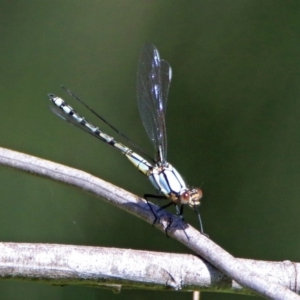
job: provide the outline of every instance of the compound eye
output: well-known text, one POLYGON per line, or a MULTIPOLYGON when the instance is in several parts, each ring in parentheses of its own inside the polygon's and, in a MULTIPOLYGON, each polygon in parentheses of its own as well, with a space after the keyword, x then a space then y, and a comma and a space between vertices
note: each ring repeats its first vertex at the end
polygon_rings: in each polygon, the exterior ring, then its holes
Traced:
POLYGON ((198 196, 198 200, 199 200, 203 197, 203 193, 201 189, 199 188, 195 188, 195 189, 197 192, 198 196))
POLYGON ((180 198, 181 202, 181 204, 188 204, 190 200, 190 193, 187 191, 185 191, 185 192, 181 194, 180 198))

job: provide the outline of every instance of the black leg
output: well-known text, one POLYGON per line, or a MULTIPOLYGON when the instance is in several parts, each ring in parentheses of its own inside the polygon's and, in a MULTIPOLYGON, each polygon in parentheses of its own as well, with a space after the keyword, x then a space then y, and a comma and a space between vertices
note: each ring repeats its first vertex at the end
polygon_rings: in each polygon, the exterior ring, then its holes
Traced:
POLYGON ((184 220, 183 217, 183 212, 184 206, 182 203, 179 210, 178 205, 176 205, 176 207, 177 215, 183 220, 184 220))
MULTIPOLYGON (((153 209, 148 200, 148 198, 159 199, 164 199, 164 200, 168 199, 168 198, 162 195, 144 194, 144 198, 145 198, 149 207, 155 218, 155 219, 152 225, 154 225, 159 217, 155 211, 153 209)), ((181 204, 180 209, 177 204, 175 204, 176 210, 176 214, 184 221, 183 217, 183 213, 184 205, 182 205, 181 204)), ((166 236, 169 237, 168 232, 173 222, 173 219, 171 218, 165 230, 166 236)), ((170 202, 165 205, 159 208, 157 212, 161 211, 161 210, 166 208, 174 204, 174 202, 170 202)), ((189 238, 186 233, 184 229, 183 229, 188 240, 189 240, 189 238)), ((200 217, 200 215, 197 210, 197 209, 194 210, 198 213, 198 217, 200 217)))
MULTIPOLYGON (((148 198, 159 199, 165 199, 163 200, 167 199, 167 197, 162 195, 145 194, 144 193, 144 198, 145 198, 149 207, 155 218, 152 224, 153 225, 155 224, 158 218, 158 216, 156 212, 154 212, 154 211, 148 200, 148 198)), ((162 209, 165 207, 163 207, 159 209, 158 212, 162 209)), ((169 204, 168 205, 169 207, 169 204)))
POLYGON ((158 212, 174 204, 175 203, 171 202, 159 208, 158 212))
MULTIPOLYGON (((144 198, 145 198, 149 207, 155 218, 155 219, 152 225, 154 225, 159 217, 155 211, 154 213, 154 211, 149 202, 148 203, 148 198, 160 199, 164 199, 164 200, 168 199, 167 197, 162 195, 144 194, 144 198)), ((166 208, 174 204, 173 202, 169 202, 169 203, 159 208, 157 212, 161 211, 161 210, 166 208)), ((169 229, 173 221, 171 219, 165 230, 167 237, 169 237, 168 233, 168 229, 169 229)))

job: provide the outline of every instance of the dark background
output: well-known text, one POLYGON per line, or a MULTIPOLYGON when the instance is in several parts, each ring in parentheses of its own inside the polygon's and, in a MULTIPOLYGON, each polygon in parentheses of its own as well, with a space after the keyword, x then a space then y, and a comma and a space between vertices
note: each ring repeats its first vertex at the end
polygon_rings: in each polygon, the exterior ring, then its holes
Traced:
MULTIPOLYGON (((211 238, 235 256, 254 259, 299 261, 300 167, 300 1, 294 1, 168 1, 1 1, 0 20, 1 45, 0 50, 0 115, 1 123, 0 138, 2 146, 82 169, 139 195, 153 191, 151 184, 115 150, 60 120, 49 111, 47 93, 56 93, 64 98, 85 115, 88 113, 59 89, 61 84, 66 85, 151 154, 152 148, 140 121, 136 101, 136 72, 139 53, 143 43, 150 42, 155 44, 163 57, 168 60, 173 68, 173 77, 167 109, 168 157, 189 184, 202 187, 205 194, 201 208, 205 230, 211 238)), ((0 167, 1 206, 0 215, 0 237, 1 241, 53 243, 115 247, 183 253, 190 253, 187 249, 140 220, 118 209, 73 188, 7 168, 0 167)), ((123 291, 119 296, 107 290, 72 287, 53 287, 41 284, 1 281, 0 286, 0 299, 123 299, 127 297, 133 299, 191 299, 191 293, 139 291, 123 291)), ((202 299, 242 299, 247 297, 208 293, 202 295, 202 299)), ((192 225, 198 226, 194 211, 186 208, 185 217, 192 225)))

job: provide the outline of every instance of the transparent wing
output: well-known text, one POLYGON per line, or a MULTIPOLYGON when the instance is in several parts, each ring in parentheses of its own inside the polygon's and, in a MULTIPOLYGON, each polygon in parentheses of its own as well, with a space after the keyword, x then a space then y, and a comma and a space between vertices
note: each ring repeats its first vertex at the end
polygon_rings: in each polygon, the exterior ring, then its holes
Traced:
POLYGON ((137 78, 137 91, 138 105, 141 118, 146 131, 155 148, 158 163, 166 163, 167 147, 167 142, 165 121, 166 107, 169 88, 172 76, 172 71, 168 62, 160 59, 159 53, 155 46, 151 44, 147 44, 143 46, 140 54, 137 78))

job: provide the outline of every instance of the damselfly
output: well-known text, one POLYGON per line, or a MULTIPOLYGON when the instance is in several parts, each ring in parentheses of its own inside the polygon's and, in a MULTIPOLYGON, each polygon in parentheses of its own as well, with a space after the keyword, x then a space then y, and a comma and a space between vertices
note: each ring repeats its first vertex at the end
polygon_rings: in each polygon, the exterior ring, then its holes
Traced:
MULTIPOLYGON (((138 105, 141 118, 146 131, 155 149, 156 156, 152 163, 151 163, 126 146, 118 142, 112 137, 106 134, 80 115, 61 98, 53 94, 48 94, 49 99, 54 103, 55 107, 52 108, 55 114, 70 122, 117 149, 128 158, 131 163, 140 171, 147 176, 160 195, 145 194, 144 196, 147 202, 149 198, 168 199, 172 201, 161 207, 160 210, 174 204, 178 215, 182 218, 184 205, 188 204, 197 214, 199 220, 201 233, 203 233, 203 228, 199 211, 198 210, 202 196, 202 190, 199 188, 189 188, 175 168, 168 162, 166 157, 167 151, 167 144, 165 120, 167 98, 172 75, 172 69, 168 62, 160 58, 159 52, 155 46, 151 44, 147 44, 142 47, 139 59, 137 79, 137 91, 138 105)), ((119 134, 119 131, 86 105, 83 103, 86 107, 119 134)), ((67 89, 67 91, 73 96, 82 103, 80 99, 67 89)), ((149 206, 156 217, 156 222, 157 216, 150 205, 149 206)))

